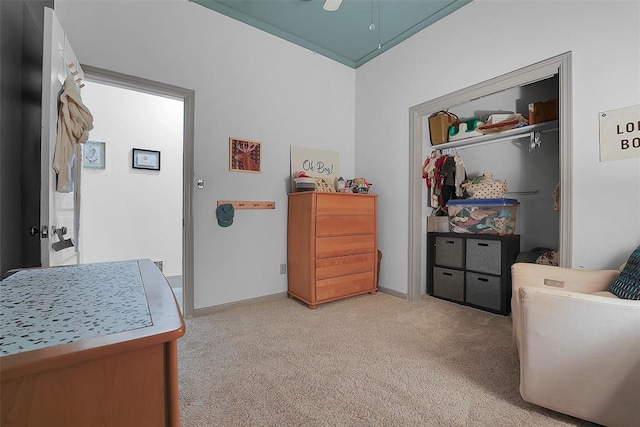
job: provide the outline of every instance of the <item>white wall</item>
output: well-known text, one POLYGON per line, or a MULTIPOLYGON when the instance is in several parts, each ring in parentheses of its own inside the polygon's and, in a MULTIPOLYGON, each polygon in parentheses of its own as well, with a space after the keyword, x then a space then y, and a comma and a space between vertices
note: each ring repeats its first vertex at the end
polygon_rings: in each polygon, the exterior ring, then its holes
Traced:
POLYGON ((166 276, 182 275, 182 222, 183 146, 183 101, 86 81, 82 91, 83 101, 90 109, 94 117, 94 128, 90 133, 90 140, 105 142, 106 169, 83 169, 80 245, 81 262, 86 263, 145 258, 163 262, 163 271, 166 276), (132 169, 132 148, 138 148, 161 151, 161 171, 132 169))
POLYGON ((287 291, 286 275, 279 275, 279 265, 287 261, 287 180, 289 172, 289 149, 292 144, 340 152, 341 172, 345 177, 354 175, 355 101, 355 71, 317 54, 187 1, 137 2, 99 1, 83 2, 59 0, 55 4, 56 12, 81 63, 195 90, 195 177, 206 179, 204 190, 193 190, 195 272, 194 297, 195 309, 287 291), (230 172, 228 168, 228 140, 231 136, 263 141, 263 170, 261 174, 230 172), (276 210, 246 210, 236 212, 234 223, 229 229, 217 226, 215 215, 216 200, 255 200, 276 202, 276 210))
POLYGON ((504 1, 476 0, 358 69, 356 73, 356 175, 365 176, 375 184, 380 197, 379 240, 383 256, 380 285, 402 292, 407 292, 408 218, 409 193, 403 189, 410 179, 421 179, 408 176, 409 148, 409 108, 413 106, 568 51, 572 51, 573 101, 572 111, 573 153, 572 189, 573 217, 572 266, 579 268, 595 269, 619 266, 640 243, 640 158, 600 163, 598 141, 598 112, 640 104, 640 35, 638 29, 640 2, 582 1, 578 7, 573 1, 504 1))
POLYGON ((407 293, 408 219, 408 180, 421 178, 408 176, 409 107, 571 50, 573 83, 573 266, 588 268, 613 267, 623 262, 633 248, 640 243, 640 221, 632 216, 622 227, 617 220, 620 212, 637 213, 640 208, 640 159, 602 163, 598 161, 598 112, 640 103, 640 35, 637 30, 640 5, 636 2, 582 2, 578 8, 573 1, 503 1, 477 0, 448 16, 355 71, 306 50, 186 1, 148 2, 79 2, 58 0, 55 9, 82 63, 196 90, 196 176, 207 179, 207 188, 194 192, 195 230, 195 304, 197 308, 286 291, 286 276, 278 276, 278 264, 286 262, 286 177, 289 166, 289 145, 300 145, 340 152, 343 175, 366 176, 379 194, 379 241, 383 256, 380 285, 407 293), (264 170, 261 175, 228 172, 228 136, 263 140, 264 170), (215 223, 215 201, 221 199, 276 200, 276 211, 238 212, 234 226, 222 230, 215 223))

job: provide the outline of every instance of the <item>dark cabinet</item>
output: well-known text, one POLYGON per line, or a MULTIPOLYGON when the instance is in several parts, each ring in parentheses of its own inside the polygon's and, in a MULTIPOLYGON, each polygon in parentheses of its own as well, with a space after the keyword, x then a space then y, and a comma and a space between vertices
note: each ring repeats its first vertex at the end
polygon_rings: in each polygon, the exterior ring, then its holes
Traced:
POLYGON ((511 268, 520 250, 520 235, 503 236, 430 232, 427 236, 427 294, 499 314, 509 315, 511 307, 511 268))

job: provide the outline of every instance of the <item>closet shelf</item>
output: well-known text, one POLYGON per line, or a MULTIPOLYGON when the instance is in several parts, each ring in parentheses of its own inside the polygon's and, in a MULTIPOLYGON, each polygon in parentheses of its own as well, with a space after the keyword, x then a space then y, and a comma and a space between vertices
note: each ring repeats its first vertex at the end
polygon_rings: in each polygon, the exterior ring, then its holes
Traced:
POLYGON ((555 120, 508 130, 499 133, 468 138, 460 140, 432 146, 432 150, 439 150, 453 148, 458 148, 470 146, 476 146, 480 144, 484 145, 490 143, 495 143, 527 137, 529 137, 536 132, 545 132, 557 130, 559 127, 559 122, 555 120))

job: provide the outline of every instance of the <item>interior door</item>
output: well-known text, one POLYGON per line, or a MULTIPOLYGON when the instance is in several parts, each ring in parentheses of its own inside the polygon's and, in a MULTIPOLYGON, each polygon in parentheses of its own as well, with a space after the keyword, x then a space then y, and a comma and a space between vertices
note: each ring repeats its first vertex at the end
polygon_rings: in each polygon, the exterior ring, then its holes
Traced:
MULTIPOLYGON (((79 179, 75 184, 75 191, 68 193, 56 192, 56 174, 52 167, 55 148, 58 112, 58 101, 67 75, 73 75, 74 79, 84 78, 77 59, 53 10, 45 7, 44 22, 43 53, 41 158, 41 262, 43 267, 62 265, 79 264, 79 252, 77 243, 79 204, 79 179)), ((75 168, 76 176, 80 176, 79 170, 81 155, 76 152, 75 168)))

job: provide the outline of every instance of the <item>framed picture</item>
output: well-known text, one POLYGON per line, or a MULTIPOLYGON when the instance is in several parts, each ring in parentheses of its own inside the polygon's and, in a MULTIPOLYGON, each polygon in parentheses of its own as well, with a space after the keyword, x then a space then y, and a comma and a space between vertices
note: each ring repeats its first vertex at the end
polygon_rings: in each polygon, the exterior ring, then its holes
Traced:
POLYGON ((82 155, 83 163, 83 168, 104 169, 106 165, 105 158, 105 142, 93 141, 86 141, 83 145, 82 155))
POLYGON ((229 160, 229 169, 232 171, 236 171, 257 173, 261 173, 261 142, 230 137, 229 160))
POLYGON ((160 151, 133 148, 132 163, 132 167, 136 169, 160 170, 160 151))

